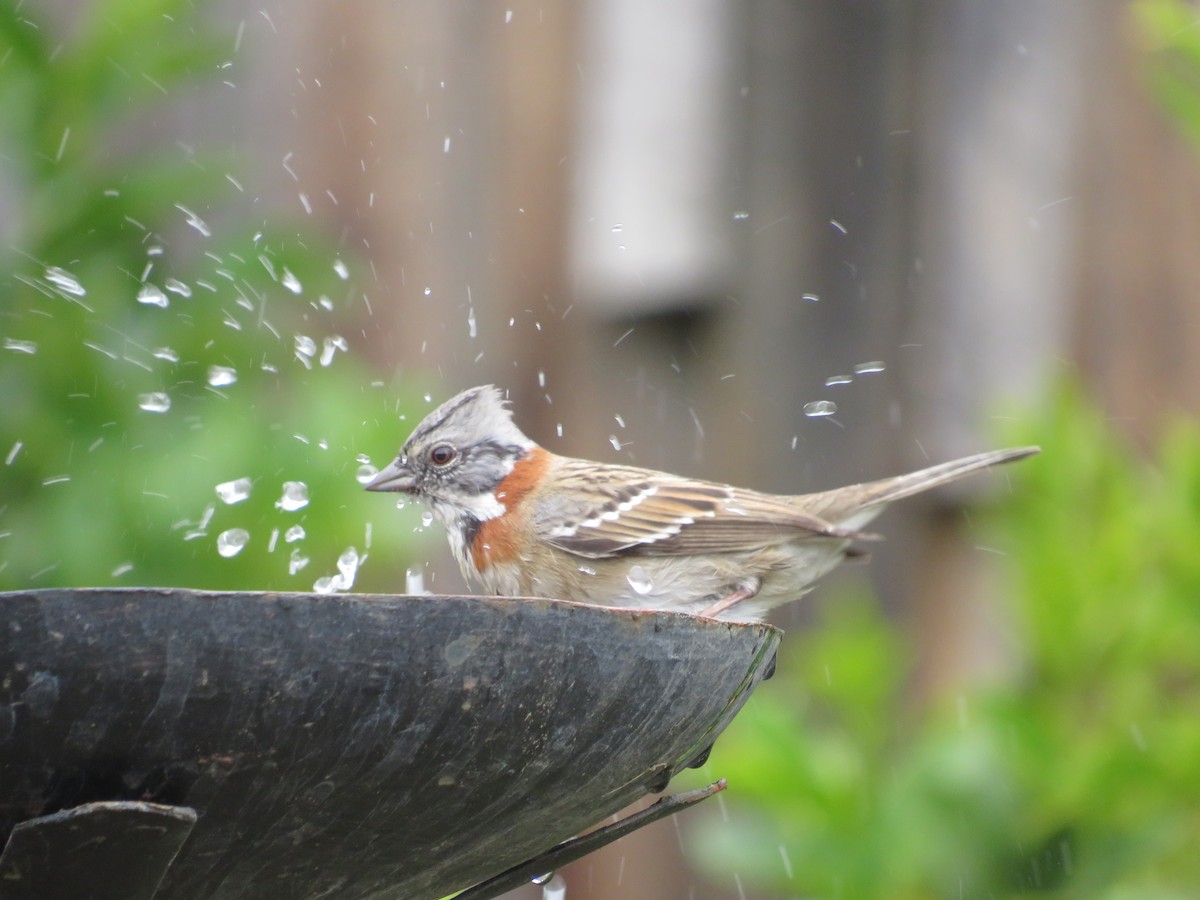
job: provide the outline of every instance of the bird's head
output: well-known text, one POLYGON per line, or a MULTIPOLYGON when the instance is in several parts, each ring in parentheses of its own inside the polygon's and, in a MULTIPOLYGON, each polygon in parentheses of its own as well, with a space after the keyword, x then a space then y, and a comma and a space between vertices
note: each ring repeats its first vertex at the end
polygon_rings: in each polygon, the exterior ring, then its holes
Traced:
POLYGON ((475 512, 478 518, 488 518, 481 506, 493 502, 492 493, 521 457, 536 445, 516 427, 499 389, 490 384, 465 390, 433 410, 414 430, 393 462, 379 472, 365 487, 371 491, 403 492, 433 503, 435 511, 444 506, 475 512))

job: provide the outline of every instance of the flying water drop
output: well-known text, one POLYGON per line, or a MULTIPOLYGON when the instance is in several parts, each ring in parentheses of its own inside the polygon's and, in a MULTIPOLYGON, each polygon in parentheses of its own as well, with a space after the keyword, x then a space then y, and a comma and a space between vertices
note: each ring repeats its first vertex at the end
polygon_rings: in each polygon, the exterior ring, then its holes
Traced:
POLYGON ((161 347, 152 351, 152 355, 158 359, 172 363, 179 363, 179 358, 178 353, 170 347, 161 347))
POLYGON ((310 561, 308 557, 302 555, 298 549, 293 549, 289 559, 289 575, 293 576, 307 566, 310 561))
POLYGON ((238 379, 236 368, 213 365, 208 368, 207 373, 207 382, 212 387, 224 387, 232 385, 236 383, 238 379))
POLYGON ((340 279, 344 281, 349 279, 349 271, 344 261, 339 258, 333 262, 333 269, 340 279))
POLYGON ((72 296, 81 297, 86 295, 86 290, 72 274, 59 267, 50 267, 45 270, 44 278, 63 292, 72 296))
POLYGON ((294 294, 299 295, 303 289, 300 281, 290 270, 285 267, 282 276, 280 280, 282 285, 288 290, 294 294))
POLYGON ((186 283, 174 278, 168 278, 164 283, 165 289, 182 297, 187 298, 192 297, 192 289, 186 283))
POLYGON ((333 360, 336 351, 347 352, 349 348, 346 340, 339 335, 335 335, 324 338, 322 352, 319 360, 322 367, 328 367, 333 360))
POLYGON ((829 387, 848 384, 853 381, 853 377, 849 375, 838 375, 829 377, 825 381, 825 386, 829 387))
POLYGON ((409 568, 406 570, 405 593, 411 595, 417 595, 425 593, 424 584, 424 574, 422 570, 409 568))
POLYGON ((34 355, 37 351, 37 344, 33 341, 5 337, 3 345, 4 349, 28 355, 34 355))
POLYGON ((287 512, 292 512, 306 507, 309 503, 308 487, 304 482, 294 481, 284 481, 281 499, 275 502, 275 507, 287 512))
POLYGON ((292 525, 284 534, 284 539, 286 543, 293 543, 306 537, 306 530, 300 525, 292 525))
POLYGON ((170 409, 171 403, 171 399, 166 393, 160 392, 151 392, 138 395, 138 405, 144 411, 155 413, 165 413, 170 409))
POLYGON ((639 595, 647 595, 653 588, 653 582, 650 576, 642 566, 638 565, 634 565, 629 570, 626 577, 631 588, 639 595))
POLYGON ((212 233, 209 227, 197 214, 181 204, 175 204, 176 208, 183 212, 186 217, 187 224, 193 228, 204 237, 211 237, 212 233))
POLYGON ((136 297, 137 301, 144 305, 155 306, 161 308, 167 308, 169 305, 169 298, 156 286, 152 284, 143 284, 136 297))
POLYGON ((365 463, 358 468, 356 475, 356 481, 361 484, 367 484, 377 475, 379 470, 374 466, 369 463, 365 463))
POLYGON ((217 550, 222 557, 229 558, 238 555, 248 542, 250 535, 244 528, 234 528, 222 532, 217 539, 217 550))
POLYGON ((886 369, 883 361, 870 361, 856 365, 853 370, 856 375, 867 374, 882 372, 886 369))
POLYGON ((250 477, 243 477, 235 480, 217 484, 215 488, 216 493, 220 500, 226 504, 231 505, 244 501, 251 495, 252 483, 250 477))
POLYGON ((837 407, 834 402, 826 400, 807 402, 803 408, 804 415, 808 417, 824 417, 834 415, 837 411, 837 407))

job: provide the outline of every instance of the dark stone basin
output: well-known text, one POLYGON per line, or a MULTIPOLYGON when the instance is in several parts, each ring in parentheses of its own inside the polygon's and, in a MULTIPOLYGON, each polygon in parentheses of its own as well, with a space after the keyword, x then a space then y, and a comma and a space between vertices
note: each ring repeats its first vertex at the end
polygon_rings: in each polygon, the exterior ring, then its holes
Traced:
POLYGON ((134 801, 134 812, 155 804, 194 809, 198 816, 154 896, 176 898, 441 898, 538 854, 655 790, 706 749, 737 712, 773 660, 780 632, 768 626, 727 623, 676 614, 605 609, 547 600, 468 597, 220 593, 151 589, 78 589, 0 593, 0 847, 17 823, 98 801, 134 801))

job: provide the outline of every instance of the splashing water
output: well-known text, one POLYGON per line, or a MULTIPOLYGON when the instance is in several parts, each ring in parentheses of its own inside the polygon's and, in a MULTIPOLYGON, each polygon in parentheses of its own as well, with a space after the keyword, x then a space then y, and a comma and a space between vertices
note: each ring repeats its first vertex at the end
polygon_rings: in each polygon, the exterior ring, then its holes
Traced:
POLYGON ((144 284, 139 290, 136 296, 137 302, 144 305, 155 306, 161 308, 167 308, 169 305, 169 299, 163 291, 155 285, 151 284, 144 284))
POLYGON ((804 415, 808 417, 820 417, 831 416, 837 412, 837 406, 834 402, 826 400, 807 402, 803 408, 804 415))
POLYGON ((226 504, 231 505, 244 501, 251 495, 252 483, 250 477, 243 477, 234 480, 218 484, 215 488, 216 493, 220 500, 226 504))
POLYGON ((303 289, 300 281, 290 270, 285 267, 282 276, 280 280, 282 285, 288 290, 294 294, 299 295, 303 289))
POLYGON ((207 381, 210 386, 215 388, 229 386, 235 384, 239 378, 236 369, 229 367, 213 365, 207 369, 207 381))
POLYGON ((138 407, 144 411, 155 413, 165 413, 171 408, 171 399, 166 393, 160 392, 151 392, 138 395, 138 407))
POLYGON ((333 269, 340 279, 344 281, 349 279, 349 271, 345 263, 340 258, 334 260, 333 269))
POLYGON ((567 892, 567 886, 565 881, 560 875, 554 875, 543 885, 542 896, 542 900, 566 900, 567 892))
POLYGON ((292 512, 306 507, 309 503, 308 487, 304 482, 294 481, 285 481, 283 485, 282 497, 275 504, 276 508, 281 509, 286 512, 292 512))
POLYGON ((217 551, 223 558, 230 558, 240 553, 249 540, 249 532, 241 528, 234 528, 222 532, 217 539, 217 551))
POLYGON ((306 530, 300 525, 292 525, 284 534, 284 539, 286 543, 293 543, 306 537, 306 530))

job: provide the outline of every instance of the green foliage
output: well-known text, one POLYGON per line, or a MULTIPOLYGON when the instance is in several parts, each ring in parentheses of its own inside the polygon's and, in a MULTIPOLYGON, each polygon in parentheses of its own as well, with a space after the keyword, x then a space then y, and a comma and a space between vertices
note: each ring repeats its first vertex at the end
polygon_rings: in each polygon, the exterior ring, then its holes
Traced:
POLYGON ((393 397, 346 339, 367 311, 348 260, 311 229, 302 234, 283 223, 220 225, 249 218, 251 202, 238 189, 232 161, 153 139, 155 121, 181 100, 218 87, 235 36, 213 32, 187 0, 114 0, 85 4, 67 32, 29 20, 36 6, 0 1, 0 118, 5 124, 6 191, 12 195, 0 267, 0 588, 64 585, 142 584, 251 589, 311 589, 317 577, 336 574, 338 555, 349 546, 365 552, 368 527, 385 560, 365 569, 356 587, 397 591, 395 560, 411 542, 412 518, 398 515, 386 498, 364 495, 355 477, 361 455, 390 457, 404 427, 396 418, 413 398, 393 397), (285 481, 305 482, 311 503, 292 513, 275 507, 285 481), (244 477, 254 484, 248 500, 230 506, 217 499, 215 485, 244 477), (241 554, 224 559, 215 551, 218 533, 243 528, 251 537, 241 554), (171 405, 165 412, 146 411, 151 394, 164 394, 171 405), (232 370, 234 383, 221 385, 213 366, 232 370), (306 537, 289 543, 283 536, 298 524, 306 537), (312 562, 291 575, 293 553, 312 562), (158 303, 139 302, 139 294, 152 287, 158 303))
POLYGON ((718 745, 713 764, 731 783, 727 806, 735 825, 710 819, 698 833, 695 856, 712 873, 729 873, 781 896, 913 898, 1039 896, 1071 898, 1191 897, 1200 885, 1200 860, 1194 850, 1200 819, 1200 427, 1181 422, 1164 438, 1154 463, 1139 462, 1095 412, 1068 396, 1038 426, 1014 439, 1042 443, 1044 454, 1011 470, 1013 487, 982 527, 1007 555, 1010 608, 1022 654, 1018 673, 1002 685, 971 687, 945 704, 914 714, 900 696, 911 662, 895 629, 866 595, 832 598, 817 629, 787 637, 777 679, 763 687, 718 745))
POLYGON ((1197 10, 1194 4, 1180 0, 1140 0, 1132 7, 1147 50, 1146 72, 1150 88, 1163 106, 1191 138, 1200 145, 1200 32, 1197 28, 1197 10))

